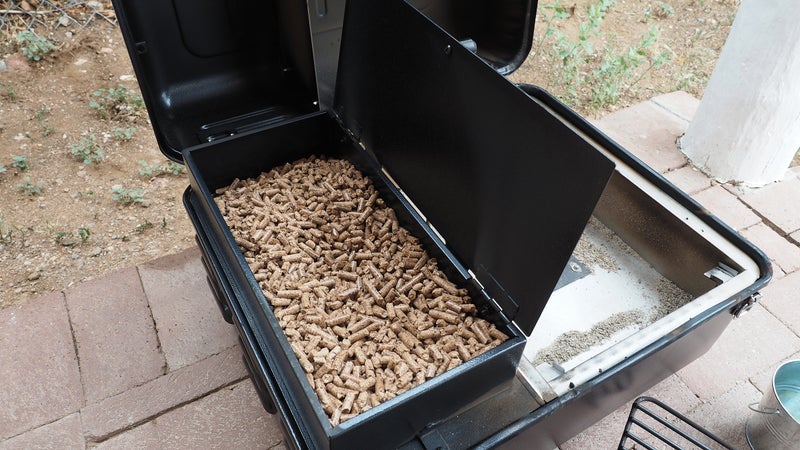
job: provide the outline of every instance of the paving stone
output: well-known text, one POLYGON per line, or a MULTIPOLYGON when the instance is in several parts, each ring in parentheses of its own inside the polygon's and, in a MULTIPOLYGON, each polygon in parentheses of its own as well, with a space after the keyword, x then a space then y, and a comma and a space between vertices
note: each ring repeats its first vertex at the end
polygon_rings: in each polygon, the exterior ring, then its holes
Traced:
POLYGON ((39 450, 51 449, 55 450, 68 449, 85 449, 85 444, 81 428, 80 416, 77 412, 56 421, 0 442, 0 450, 36 449, 39 450))
POLYGON ((81 365, 81 374, 86 393, 87 403, 93 403, 157 377, 163 373, 165 361, 159 349, 158 341, 145 295, 136 268, 128 268, 102 278, 81 283, 66 292, 66 296, 81 365))
POLYGON ((719 339, 708 352, 677 373, 690 389, 702 400, 710 400, 717 397, 731 389, 739 382, 796 352, 800 347, 800 338, 760 305, 756 304, 746 315, 734 320, 725 330, 719 339))
POLYGON ((78 361, 76 356, 63 294, 53 293, 38 298, 18 307, 11 307, 0 310, 0 380, 2 384, 0 391, 0 439, 14 436, 78 411, 83 403, 83 391, 81 385, 78 361))
POLYGON ((693 119, 701 101, 685 91, 675 91, 675 92, 659 95, 650 100, 686 121, 689 122, 693 119))
MULTIPOLYGON (((763 289, 761 303, 764 307, 797 334, 800 334, 800 272, 795 272, 772 282, 763 289)), ((796 350, 800 350, 800 347, 795 347, 796 350)))
POLYGON ((206 273, 201 262, 199 249, 195 247, 174 255, 163 257, 139 266, 139 273, 155 321, 160 343, 168 364, 169 370, 174 370, 208 357, 236 344, 237 338, 235 327, 223 320, 206 280, 206 273))
POLYGON ((795 243, 798 244, 800 244, 800 230, 798 230, 790 235, 791 240, 795 243))
POLYGON ((710 178, 697 169, 690 165, 687 165, 676 170, 671 171, 665 174, 665 177, 683 191, 691 195, 712 187, 712 182, 710 178))
POLYGON ((621 438, 630 410, 630 402, 624 405, 602 419, 591 427, 559 446, 560 450, 610 449, 617 448, 621 438))
MULTIPOLYGON (((633 401, 630 401, 575 437, 560 446, 560 450, 607 449, 616 448, 621 438, 633 401)), ((700 401, 676 375, 672 375, 641 395, 645 395, 656 398, 681 413, 687 412, 698 405, 700 401)))
POLYGON ((101 440, 119 430, 127 428, 156 416, 164 411, 202 396, 207 393, 248 376, 241 358, 241 349, 237 346, 198 362, 169 373, 149 382, 85 407, 82 411, 83 427, 87 438, 94 440, 101 440))
POLYGON ((595 123, 601 130, 618 143, 641 159, 656 171, 663 173, 686 165, 687 159, 677 147, 675 141, 686 129, 688 122, 679 118, 652 102, 646 101, 607 115, 595 123))
POLYGON ((784 360, 779 361, 768 368, 750 377, 749 381, 763 394, 772 389, 772 383, 775 372, 781 365, 787 361, 796 360, 800 360, 800 351, 790 356, 784 360))
POLYGON ((770 222, 778 227, 784 235, 800 230, 800 178, 790 178, 783 181, 750 191, 742 196, 742 200, 756 210, 770 222))
POLYGON ((736 230, 740 230, 759 223, 761 219, 735 196, 719 185, 717 185, 696 194, 693 198, 728 225, 736 230))
POLYGON ((734 448, 741 449, 749 449, 745 436, 745 425, 748 418, 753 414, 747 405, 760 400, 761 394, 750 382, 740 382, 730 391, 699 406, 688 414, 688 418, 694 421, 715 436, 728 443, 734 448))
POLYGON ((272 448, 280 444, 284 439, 278 418, 265 412, 261 405, 256 392, 249 380, 244 381, 222 389, 203 398, 158 417, 155 423, 163 448, 239 448, 243 449, 272 448))
POLYGON ((790 242, 762 222, 742 231, 742 235, 749 240, 766 253, 774 265, 779 266, 786 273, 790 273, 800 269, 800 247, 790 242))
POLYGON ((126 450, 130 449, 147 450, 160 450, 164 448, 160 440, 155 424, 152 422, 146 422, 140 426, 124 432, 98 444, 92 450, 126 450))

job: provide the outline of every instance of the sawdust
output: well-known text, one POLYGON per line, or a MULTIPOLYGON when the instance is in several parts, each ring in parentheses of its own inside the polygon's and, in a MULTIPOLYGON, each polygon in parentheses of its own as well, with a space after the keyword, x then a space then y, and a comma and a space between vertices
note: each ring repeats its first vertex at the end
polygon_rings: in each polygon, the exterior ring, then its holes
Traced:
MULTIPOLYGON (((634 309, 614 314, 593 326, 587 331, 570 330, 562 334, 550 345, 539 351, 534 359, 536 364, 545 363, 563 363, 586 351, 611 339, 614 334, 630 326, 635 326, 639 329, 646 327, 691 301, 694 297, 663 276, 658 276, 653 294, 645 294, 651 301, 651 308, 634 309)), ((617 259, 620 251, 636 257, 642 264, 647 264, 638 254, 615 233, 593 216, 572 254, 589 268, 599 268, 612 273, 621 270, 617 259)))
POLYGON ((651 321, 654 322, 693 300, 694 296, 685 291, 665 277, 658 280, 656 287, 658 294, 657 303, 651 317, 651 321))
POLYGON ((640 327, 645 324, 646 315, 638 310, 630 310, 624 312, 616 313, 596 324, 587 331, 571 330, 561 335, 550 345, 540 350, 534 358, 534 364, 547 363, 562 363, 590 349, 594 346, 602 343, 624 328, 635 325, 640 327))
POLYGON ((620 268, 616 259, 607 248, 621 249, 624 252, 630 255, 637 255, 637 253, 615 233, 594 216, 592 216, 589 221, 585 230, 575 248, 573 255, 580 261, 589 267, 598 267, 609 272, 617 272, 620 268), (597 242, 593 242, 592 235, 596 236, 597 242))
POLYGON ((589 241, 584 234, 579 241, 573 253, 574 256, 580 261, 591 268, 596 266, 610 272, 614 272, 619 270, 619 267, 614 259, 605 250, 589 241))

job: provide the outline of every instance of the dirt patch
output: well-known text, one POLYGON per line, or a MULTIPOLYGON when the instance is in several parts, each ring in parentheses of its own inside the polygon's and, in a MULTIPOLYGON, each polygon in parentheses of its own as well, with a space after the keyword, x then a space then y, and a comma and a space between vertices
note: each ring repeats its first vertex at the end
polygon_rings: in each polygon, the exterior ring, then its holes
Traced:
POLYGON ((95 23, 85 30, 59 27, 47 36, 61 47, 38 63, 29 61, 7 42, 4 49, 15 52, 2 57, 8 64, 0 76, 0 162, 6 169, 0 178, 0 307, 16 304, 43 292, 62 290, 77 282, 178 251, 193 245, 193 231, 179 199, 188 182, 186 175, 158 174, 140 175, 142 160, 152 169, 165 164, 143 109, 136 114, 116 114, 114 118, 102 119, 90 105, 95 91, 122 86, 137 94, 138 89, 119 29, 107 23, 95 23), (102 161, 85 164, 72 154, 72 146, 84 144, 91 136, 103 155, 102 161), (115 186, 135 195, 141 201, 126 204, 110 191, 115 186))
MULTIPOLYGON (((103 120, 90 105, 95 91, 121 86, 137 94, 138 88, 119 29, 103 20, 95 20, 85 30, 77 23, 39 15, 43 25, 35 30, 57 45, 55 50, 36 63, 23 56, 13 38, 17 29, 0 32, 0 92, 0 164, 6 168, 0 179, 0 307, 18 304, 41 293, 64 289, 79 281, 169 254, 193 245, 193 231, 179 199, 188 182, 186 174, 170 175, 170 171, 150 170, 151 175, 140 175, 142 159, 152 169, 167 162, 159 151, 145 114, 119 114, 103 120), (105 156, 102 161, 84 164, 72 155, 72 146, 80 144, 92 135, 105 156), (12 165, 19 161, 13 157, 24 157, 26 172, 12 165), (130 195, 131 204, 123 203, 120 188, 130 195), (130 139, 118 138, 132 127, 136 127, 130 139)), ((734 0, 668 0, 664 1, 618 0, 608 10, 601 29, 609 44, 597 41, 593 47, 625 49, 654 24, 661 30, 658 40, 647 51, 670 51, 671 61, 658 70, 651 70, 621 95, 619 103, 598 110, 581 101, 575 105, 583 114, 598 115, 674 89, 684 89, 700 97, 739 4, 734 0), (671 13, 657 13, 662 3, 672 9, 671 13)), ((549 27, 539 17, 533 54, 511 80, 543 86, 562 96, 569 87, 559 83, 547 51, 553 43, 543 38, 549 27)), ((551 26, 574 38, 580 22, 587 17, 588 0, 578 0, 567 5, 573 15, 551 26)), ((591 60, 585 71, 597 66, 601 58, 599 51, 591 60)), ((593 85, 584 83, 578 90, 590 94, 593 85)), ((108 10, 110 1, 95 2, 108 10)), ((542 12, 552 2, 541 1, 542 12)))

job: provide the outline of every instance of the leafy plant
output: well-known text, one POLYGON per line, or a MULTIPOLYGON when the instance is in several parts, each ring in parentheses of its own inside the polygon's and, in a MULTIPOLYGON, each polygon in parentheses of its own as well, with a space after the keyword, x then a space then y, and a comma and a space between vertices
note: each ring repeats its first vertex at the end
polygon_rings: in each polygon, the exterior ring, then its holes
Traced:
POLYGON ((552 20, 562 20, 566 12, 557 0, 553 9, 554 14, 549 20, 545 36, 551 36, 556 40, 545 52, 552 67, 558 67, 558 69, 551 72, 548 86, 556 85, 565 91, 567 101, 571 103, 577 103, 579 99, 579 90, 586 82, 585 71, 594 55, 593 39, 601 35, 600 27, 609 8, 614 5, 616 0, 600 0, 587 6, 586 20, 579 22, 577 40, 571 40, 567 35, 553 27, 552 20))
POLYGON ((0 174, 5 173, 7 170, 5 166, 1 164, 0 165, 0 174))
POLYGON ((27 161, 27 157, 23 155, 17 155, 12 157, 13 162, 12 162, 11 166, 17 169, 21 172, 26 172, 29 168, 27 161))
POLYGON ((182 165, 172 161, 168 161, 160 165, 156 163, 148 165, 147 161, 141 160, 137 163, 143 168, 138 172, 141 177, 154 178, 161 175, 167 175, 178 176, 185 172, 186 168, 182 165))
POLYGON ((651 21, 649 20, 653 18, 660 19, 665 19, 671 16, 674 12, 674 8, 669 4, 662 1, 658 1, 655 6, 646 6, 644 10, 644 14, 646 21, 651 21))
POLYGON ((154 227, 153 223, 146 219, 142 223, 138 224, 135 228, 135 232, 138 233, 142 233, 147 230, 154 227))
POLYGON ((133 139, 135 135, 137 129, 133 126, 125 128, 116 128, 112 129, 112 133, 114 137, 120 140, 125 141, 129 141, 133 139))
POLYGON ((55 128, 47 124, 47 118, 50 114, 50 110, 47 106, 42 106, 34 113, 34 119, 37 123, 42 131, 42 134, 45 138, 54 132, 55 128))
POLYGON ((46 38, 38 35, 30 30, 24 30, 16 34, 16 40, 23 55, 32 61, 39 61, 47 54, 56 49, 56 46, 46 38))
MULTIPOLYGON (((601 28, 608 12, 615 4, 617 0, 595 0, 587 6, 585 15, 578 24, 577 37, 571 37, 556 28, 557 22, 573 16, 574 7, 567 8, 561 5, 560 0, 556 0, 554 4, 541 7, 542 20, 545 24, 545 32, 538 42, 536 52, 551 68, 545 85, 564 101, 574 107, 586 106, 600 108, 618 102, 623 94, 631 90, 652 70, 662 66, 670 60, 670 52, 657 52, 658 29, 653 27, 637 42, 621 50, 613 45, 613 40, 606 37, 601 28), (595 49, 595 42, 604 42, 595 49)), ((663 14, 670 14, 668 4, 661 2, 655 7, 663 14)))
POLYGON ((92 99, 89 103, 90 108, 94 109, 97 115, 101 118, 105 119, 131 115, 144 106, 142 98, 138 95, 130 91, 125 86, 118 86, 96 90, 92 95, 92 99))
POLYGON ((670 54, 664 51, 652 57, 648 57, 648 51, 658 39, 659 31, 657 27, 652 27, 641 38, 639 42, 629 47, 626 52, 618 53, 609 50, 604 56, 600 68, 592 72, 594 79, 591 103, 598 108, 619 102, 621 90, 629 90, 636 86, 649 71, 661 67, 670 60, 670 54), (641 66, 646 66, 643 70, 637 71, 641 66))
MULTIPOLYGON (((64 240, 68 237, 72 236, 72 232, 64 230, 60 230, 56 232, 55 231, 54 238, 55 243, 60 244, 64 243, 64 240)), ((72 245, 72 243, 69 244, 72 245)))
POLYGON ((24 182, 17 184, 17 189, 21 192, 31 196, 37 195, 41 193, 44 187, 43 182, 39 181, 37 183, 33 183, 29 177, 25 177, 24 182))
POLYGON ((89 228, 85 227, 82 227, 78 228, 77 233, 80 238, 82 242, 84 242, 89 239, 92 233, 91 232, 89 228))
POLYGON ((80 142, 77 144, 70 144, 71 152, 74 158, 80 161, 84 164, 97 163, 101 162, 105 157, 101 148, 96 142, 96 138, 93 134, 87 137, 82 137, 80 142))
POLYGON ((13 233, 12 227, 7 227, 5 223, 4 219, 2 215, 0 215, 0 243, 7 243, 11 242, 13 233))
POLYGON ((110 191, 114 200, 125 205, 140 204, 144 202, 144 190, 139 188, 133 189, 128 189, 120 185, 115 185, 110 191))
POLYGON ((41 106, 35 113, 34 115, 34 119, 38 122, 42 122, 50 113, 50 109, 49 108, 45 106, 41 106))
POLYGON ((17 96, 15 89, 13 85, 1 82, 0 83, 0 87, 2 87, 5 92, 5 97, 7 97, 9 101, 16 101, 18 97, 17 96))

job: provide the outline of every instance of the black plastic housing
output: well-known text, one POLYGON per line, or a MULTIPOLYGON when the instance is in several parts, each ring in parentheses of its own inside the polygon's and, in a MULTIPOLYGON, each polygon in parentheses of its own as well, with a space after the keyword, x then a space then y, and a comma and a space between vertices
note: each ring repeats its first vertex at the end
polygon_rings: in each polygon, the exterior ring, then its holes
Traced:
POLYGON ((516 326, 508 322, 488 297, 464 276, 448 250, 363 150, 349 139, 335 120, 325 113, 319 113, 289 121, 274 127, 187 150, 184 155, 190 174, 192 190, 197 193, 198 215, 204 217, 211 235, 204 236, 204 240, 218 243, 219 265, 232 286, 236 298, 274 377, 280 396, 286 399, 288 409, 305 440, 313 447, 336 449, 375 448, 376 443, 364 441, 364 436, 380 436, 380 446, 388 448, 402 444, 416 435, 429 424, 442 420, 486 393, 509 382, 513 377, 526 341, 525 336, 516 326), (381 196, 396 212, 399 222, 421 240, 427 252, 439 261, 440 266, 450 279, 469 291, 482 317, 489 320, 510 337, 505 343, 336 427, 332 427, 262 292, 217 208, 211 194, 216 188, 228 185, 235 178, 255 176, 274 167, 312 154, 347 159, 371 179, 381 196), (220 155, 224 155, 225 163, 220 165, 220 155))
MULTIPOLYGON (((235 133, 265 126, 318 110, 315 74, 317 70, 336 71, 335 67, 324 69, 315 68, 307 2, 298 0, 113 0, 115 10, 160 149, 168 158, 180 162, 180 152, 185 148, 235 133)), ((459 39, 471 39, 478 44, 477 54, 503 74, 511 73, 523 62, 531 48, 536 0, 413 0, 414 4, 459 39)), ((313 13, 326 15, 340 26, 345 0, 314 0, 313 13)), ((330 48, 323 50, 334 54, 330 60, 335 64, 339 38, 334 38, 330 48)))
MULTIPOLYGON (((663 177, 542 89, 534 86, 520 86, 524 92, 552 108, 562 117, 679 203, 694 213, 706 224, 727 239, 756 262, 760 272, 758 280, 737 294, 710 308, 590 381, 542 406, 538 406, 526 387, 515 377, 502 390, 491 392, 442 421, 431 424, 399 448, 406 450, 431 450, 439 447, 455 449, 468 448, 485 449, 499 447, 509 449, 552 448, 568 440, 605 416, 687 365, 709 350, 735 317, 734 313, 770 281, 772 272, 769 260, 762 252, 663 177)), ((250 320, 250 305, 242 301, 225 276, 229 269, 226 265, 214 264, 214 270, 223 280, 226 296, 234 313, 234 322, 246 343, 245 347, 260 364, 260 372, 254 375, 271 387, 264 395, 276 404, 287 438, 286 445, 296 449, 317 448, 315 444, 306 440, 287 406, 289 402, 277 387, 276 376, 266 363, 262 348, 254 337, 259 333, 257 321, 250 320)), ((227 247, 208 243, 217 235, 201 206, 203 202, 198 194, 189 188, 184 197, 184 204, 201 240, 204 258, 228 252, 227 247)))

